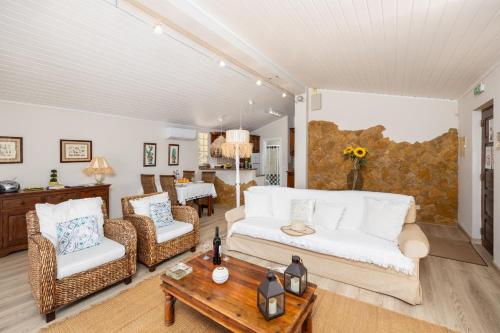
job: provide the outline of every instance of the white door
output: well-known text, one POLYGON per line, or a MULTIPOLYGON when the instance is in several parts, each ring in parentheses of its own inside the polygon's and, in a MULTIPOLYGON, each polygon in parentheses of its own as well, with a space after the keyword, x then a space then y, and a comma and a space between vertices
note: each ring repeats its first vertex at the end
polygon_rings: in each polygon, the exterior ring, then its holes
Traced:
POLYGON ((265 183, 266 185, 277 186, 281 186, 281 150, 279 144, 267 144, 266 142, 265 147, 265 169, 264 167, 265 183))

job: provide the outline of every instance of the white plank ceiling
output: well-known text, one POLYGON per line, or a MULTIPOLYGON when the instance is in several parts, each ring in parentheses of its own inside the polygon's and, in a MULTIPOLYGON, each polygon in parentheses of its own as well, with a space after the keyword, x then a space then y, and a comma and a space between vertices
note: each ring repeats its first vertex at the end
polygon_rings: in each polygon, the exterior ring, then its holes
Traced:
POLYGON ((271 0, 191 0, 191 4, 213 17, 282 67, 295 78, 312 87, 332 89, 455 99, 459 97, 485 73, 500 60, 500 0, 271 0))
POLYGON ((263 111, 270 107, 285 114, 293 113, 293 95, 283 99, 279 90, 266 86, 256 87, 255 78, 230 65, 220 69, 216 57, 172 32, 156 35, 152 33, 152 22, 143 21, 145 17, 114 7, 111 2, 100 0, 0 0, 0 99, 122 115, 138 118, 165 121, 208 128, 218 127, 217 117, 225 115, 225 128, 238 125, 240 110, 245 110, 243 116, 243 127, 254 129, 275 119, 263 111), (251 98, 256 104, 250 108, 246 102, 251 98))

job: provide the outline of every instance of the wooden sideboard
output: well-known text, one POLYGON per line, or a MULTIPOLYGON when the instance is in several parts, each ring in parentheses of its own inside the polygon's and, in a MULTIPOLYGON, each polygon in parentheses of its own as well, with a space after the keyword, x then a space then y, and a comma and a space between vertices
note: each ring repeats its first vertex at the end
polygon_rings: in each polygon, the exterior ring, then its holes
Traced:
POLYGON ((56 190, 31 191, 12 193, 0 193, 0 257, 5 256, 12 252, 20 250, 27 249, 27 237, 26 214, 29 210, 33 210, 36 203, 48 203, 55 204, 72 199, 76 199, 94 197, 101 197, 105 203, 109 212, 109 184, 98 185, 81 187, 75 187, 56 190))

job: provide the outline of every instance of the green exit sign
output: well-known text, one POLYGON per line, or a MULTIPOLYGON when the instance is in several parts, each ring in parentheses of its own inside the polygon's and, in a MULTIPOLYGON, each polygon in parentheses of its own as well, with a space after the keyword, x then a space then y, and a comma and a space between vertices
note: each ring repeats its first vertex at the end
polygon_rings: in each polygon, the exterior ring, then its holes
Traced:
POLYGON ((482 82, 480 83, 475 87, 473 91, 474 95, 479 95, 484 92, 485 88, 484 84, 482 82))

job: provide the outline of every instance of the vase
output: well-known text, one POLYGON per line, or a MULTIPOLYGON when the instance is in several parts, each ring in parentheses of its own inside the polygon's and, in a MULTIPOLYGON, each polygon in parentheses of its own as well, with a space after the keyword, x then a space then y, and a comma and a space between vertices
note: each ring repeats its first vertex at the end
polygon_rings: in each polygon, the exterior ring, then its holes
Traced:
POLYGON ((350 190, 362 190, 363 186, 363 179, 362 174, 359 169, 352 169, 347 176, 347 188, 350 190))

